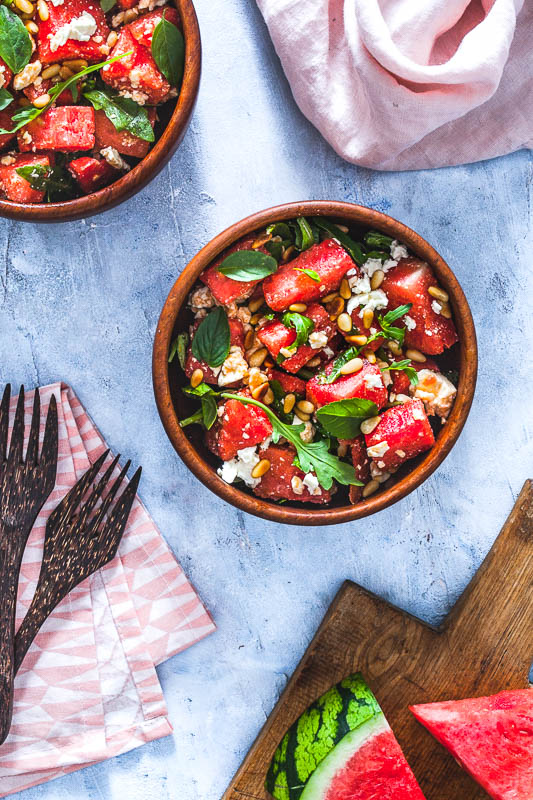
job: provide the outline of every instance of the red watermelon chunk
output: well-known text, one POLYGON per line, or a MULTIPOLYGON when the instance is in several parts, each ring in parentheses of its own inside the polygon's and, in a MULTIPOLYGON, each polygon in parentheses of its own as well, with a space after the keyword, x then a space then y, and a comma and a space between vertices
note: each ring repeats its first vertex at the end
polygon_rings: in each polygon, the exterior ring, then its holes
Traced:
POLYGON ((105 160, 87 156, 83 156, 70 162, 68 168, 84 193, 88 194, 109 184, 120 176, 120 172, 109 165, 105 160))
MULTIPOLYGON (((53 85, 51 80, 43 80, 37 87, 35 84, 31 84, 23 90, 24 93, 32 103, 38 98, 47 93, 52 86, 53 85)), ((55 105, 61 106, 62 105, 74 105, 74 99, 70 87, 61 93, 55 101, 55 105)))
POLYGON ((31 122, 18 132, 18 145, 21 152, 44 150, 57 150, 69 152, 92 149, 95 143, 94 130, 94 111, 92 107, 80 106, 63 106, 51 108, 31 122), (27 133, 31 137, 28 141, 27 133))
POLYGON ((495 800, 531 800, 533 796, 533 691, 529 689, 510 691, 504 691, 492 696, 411 706, 412 713, 482 787, 495 800))
MULTIPOLYGON (((392 391, 397 394, 408 394, 411 385, 408 377, 404 371, 398 370, 391 370, 389 373, 392 380, 392 391)), ((436 362, 428 358, 425 362, 411 362, 410 366, 414 368, 418 372, 425 369, 434 371, 438 373, 440 370, 436 362)))
MULTIPOLYGON (((187 356, 185 367, 185 374, 190 378, 195 370, 199 368, 203 371, 204 375, 203 379, 205 383, 214 384, 218 384, 218 371, 216 374, 211 367, 203 362, 198 361, 192 352, 191 346, 188 347, 187 356)), ((244 351, 244 328, 242 322, 237 319, 228 319, 230 331, 230 346, 238 346, 244 351)), ((201 320, 197 320, 193 326, 191 343, 194 336, 194 334, 200 324, 201 320)), ((238 385, 239 381, 237 384, 228 384, 226 388, 238 385)))
POLYGON ((311 247, 289 263, 283 266, 275 273, 264 279, 263 287, 266 302, 274 311, 284 311, 293 303, 306 303, 320 299, 339 287, 343 276, 351 269, 355 267, 354 262, 345 250, 333 239, 329 239, 311 247), (309 269, 315 271, 320 278, 319 282, 300 271, 302 269, 309 269))
MULTIPOLYGON (((381 371, 378 366, 364 359, 362 368, 359 372, 339 377, 331 384, 321 383, 318 375, 309 380, 307 387, 307 397, 317 408, 335 401, 351 398, 359 398, 371 400, 380 408, 387 402, 388 395, 382 379, 381 371)), ((330 361, 326 366, 325 371, 326 375, 330 374, 334 361, 330 361)))
MULTIPOLYGON (((20 109, 16 108, 12 109, 8 108, 0 111, 0 127, 10 131, 14 127, 14 123, 12 121, 12 115, 20 109)), ((0 134, 0 149, 4 148, 15 139, 17 133, 0 134)))
POLYGON ((4 60, 0 57, 0 88, 7 89, 13 77, 13 73, 8 66, 4 60))
POLYGON ((58 6, 48 2, 49 18, 44 21, 37 19, 39 27, 38 38, 38 55, 42 64, 56 63, 71 59, 84 59, 92 63, 96 63, 106 58, 104 50, 110 31, 103 11, 98 0, 67 0, 58 6), (64 44, 59 44, 56 48, 54 38, 62 28, 68 33, 68 26, 75 20, 90 14, 97 28, 87 41, 82 41, 68 37, 64 44))
MULTIPOLYGON (((368 457, 363 436, 361 435, 352 440, 341 440, 341 443, 346 444, 350 447, 351 458, 355 471, 356 478, 364 484, 370 482, 370 460, 368 457)), ((355 504, 361 499, 364 486, 351 485, 349 492, 350 502, 355 504)))
POLYGON ((132 8, 138 5, 138 0, 118 0, 118 6, 119 6, 121 10, 127 10, 132 8))
POLYGON ((140 44, 132 35, 127 26, 120 29, 118 40, 110 54, 110 58, 120 55, 124 55, 131 51, 131 55, 125 57, 103 67, 100 74, 105 82, 141 104, 157 105, 164 102, 174 94, 169 83, 159 70, 153 58, 149 49, 140 44))
MULTIPOLYGON (((292 328, 287 328, 280 320, 273 320, 268 322, 259 329, 257 337, 267 348, 272 356, 277 359, 282 348, 290 348, 296 338, 296 331, 292 328)), ((291 373, 296 373, 310 360, 318 354, 321 349, 313 349, 308 343, 299 346, 292 356, 284 359, 282 363, 283 369, 291 373)), ((326 333, 328 341, 336 334, 336 328, 330 320, 329 316, 323 307, 317 304, 311 304, 304 314, 315 322, 314 331, 326 333)))
MULTIPOLYGON (((389 310, 407 303, 413 303, 408 315, 417 325, 411 330, 406 330, 405 341, 406 346, 416 348, 427 354, 433 355, 441 353, 459 340, 453 321, 435 312, 432 305, 435 301, 428 292, 428 287, 438 285, 432 269, 424 262, 415 258, 407 258, 399 261, 398 265, 387 273, 380 288, 386 293, 389 299, 389 310)), ((400 319, 394 324, 401 327, 405 324, 400 319)))
POLYGON ((50 166, 51 161, 49 156, 41 155, 22 155, 18 154, 14 155, 15 161, 12 165, 4 165, 0 164, 0 188, 5 198, 11 201, 21 203, 38 203, 43 201, 44 197, 44 191, 38 191, 32 188, 29 182, 15 171, 17 168, 28 165, 33 165, 50 166))
MULTIPOLYGON (((110 146, 117 150, 121 154, 138 158, 143 158, 147 153, 151 145, 151 143, 136 136, 126 130, 118 131, 103 110, 95 110, 95 145, 98 150, 110 146)), ((153 128, 156 114, 154 107, 148 110, 148 118, 153 128)))
POLYGON ((164 16, 166 21, 175 25, 176 27, 181 28, 179 14, 176 8, 172 6, 165 6, 167 7, 157 9, 151 12, 141 16, 126 26, 134 38, 145 47, 150 48, 151 46, 153 33, 156 26, 164 16))
POLYGON ((230 399, 225 402, 223 414, 206 434, 206 442, 208 447, 220 458, 225 462, 234 458, 239 450, 247 448, 263 442, 266 438, 272 434, 272 426, 265 413, 258 407, 230 399))
POLYGON ((279 382, 282 388, 285 393, 293 393, 299 395, 305 396, 306 388, 306 382, 292 375, 289 375, 279 370, 274 369, 270 369, 267 373, 269 380, 279 382))
MULTIPOLYGON (((234 280, 224 275, 218 271, 218 267, 224 260, 231 253, 243 250, 250 250, 256 239, 256 236, 249 236, 240 240, 222 253, 212 265, 205 270, 200 277, 200 280, 208 286, 218 303, 225 305, 246 299, 252 295, 259 280, 243 282, 234 280)), ((267 253, 269 252, 263 247, 257 248, 262 252, 267 253)))
POLYGON ((322 486, 312 492, 303 482, 307 475, 292 463, 295 456, 295 450, 288 446, 272 445, 260 453, 261 459, 268 459, 271 465, 269 470, 261 479, 260 483, 253 489, 254 493, 260 497, 272 500, 284 499, 292 501, 325 504, 331 501, 332 491, 326 491, 322 486), (293 477, 299 480, 293 483, 293 477), (296 484, 297 491, 295 491, 294 484, 296 484))
POLYGON ((387 471, 396 468, 408 460, 431 448, 436 441, 422 402, 417 399, 411 399, 402 405, 392 407, 384 412, 378 425, 371 433, 365 436, 368 456, 375 460, 379 468, 387 471))

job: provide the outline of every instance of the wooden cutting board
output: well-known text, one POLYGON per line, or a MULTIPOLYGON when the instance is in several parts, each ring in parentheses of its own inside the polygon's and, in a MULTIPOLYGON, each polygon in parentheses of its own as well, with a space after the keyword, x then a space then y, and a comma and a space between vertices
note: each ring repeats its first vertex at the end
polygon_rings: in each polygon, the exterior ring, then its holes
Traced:
POLYGON ((299 665, 222 800, 268 800, 263 785, 273 753, 287 729, 309 705, 326 690, 352 672, 361 671, 369 683, 386 715, 428 800, 485 800, 488 796, 462 770, 440 745, 415 720, 407 708, 411 704, 492 694, 505 689, 526 688, 533 655, 533 481, 527 481, 505 526, 477 574, 440 628, 432 628, 349 581, 343 584, 299 665))

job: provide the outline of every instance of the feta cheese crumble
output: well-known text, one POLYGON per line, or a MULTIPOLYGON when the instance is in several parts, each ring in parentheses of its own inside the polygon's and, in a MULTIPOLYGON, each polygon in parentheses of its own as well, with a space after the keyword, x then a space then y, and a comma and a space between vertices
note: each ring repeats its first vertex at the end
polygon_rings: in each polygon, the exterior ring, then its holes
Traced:
POLYGON ((228 355, 222 366, 218 375, 218 386, 225 386, 244 379, 248 374, 249 367, 243 355, 241 348, 236 345, 231 346, 228 355))
POLYGON ((308 342, 312 349, 316 350, 320 349, 324 347, 328 344, 328 337, 326 333, 322 331, 313 331, 309 336, 308 342))
POLYGON ((390 449, 388 444, 386 441, 382 441, 368 448, 367 451, 368 456, 373 459, 380 458, 390 449))
POLYGON ((404 315, 403 320, 405 324, 406 329, 410 331, 415 329, 416 327, 416 322, 413 318, 408 315, 404 315))
POLYGON ((303 480, 303 485, 306 486, 309 492, 313 496, 318 496, 322 494, 322 490, 320 486, 317 478, 314 473, 307 473, 303 480))
POLYGON ((408 258, 408 251, 406 247, 397 240, 393 240, 391 244, 390 250, 392 259, 397 261, 403 258, 408 258))
POLYGON ((377 388, 383 388, 383 384, 381 375, 372 374, 368 374, 364 376, 363 381, 368 389, 377 388))
POLYGON ((40 60, 36 60, 27 64, 13 79, 13 88, 18 91, 24 89, 34 82, 40 73, 42 66, 40 60))
POLYGON ((261 478, 253 478, 251 474, 255 466, 259 463, 260 459, 256 451, 256 447, 252 446, 238 451, 236 457, 229 461, 224 462, 222 466, 217 471, 220 477, 227 483, 231 484, 237 479, 243 480, 246 485, 253 488, 259 484, 261 478))
POLYGON ((50 38, 50 49, 53 53, 60 47, 66 44, 69 39, 80 41, 89 41, 91 37, 97 30, 97 24, 94 16, 85 11, 78 17, 74 18, 64 25, 59 28, 50 38))
POLYGON ((384 291, 379 289, 364 293, 355 295, 354 295, 349 299, 346 308, 347 313, 350 314, 356 308, 363 305, 363 312, 367 310, 371 310, 373 311, 387 307, 388 303, 388 298, 384 291))
POLYGON ((442 309, 442 305, 436 300, 433 300, 431 304, 432 309, 436 314, 440 314, 442 309))
POLYGON ((428 415, 437 415, 445 420, 448 416, 457 393, 456 386, 443 375, 423 368, 418 374, 419 380, 418 386, 412 388, 414 397, 420 399, 424 404, 428 415))
POLYGON ((127 163, 122 157, 116 149, 111 146, 108 146, 101 149, 100 153, 109 164, 114 168, 118 170, 129 171, 130 167, 127 163))

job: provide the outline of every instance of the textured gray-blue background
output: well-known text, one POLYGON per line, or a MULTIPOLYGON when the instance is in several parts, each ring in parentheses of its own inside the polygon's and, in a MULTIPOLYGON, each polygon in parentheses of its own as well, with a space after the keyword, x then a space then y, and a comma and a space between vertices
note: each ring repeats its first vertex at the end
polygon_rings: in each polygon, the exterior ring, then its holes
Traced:
POLYGON ((531 201, 532 161, 529 151, 470 166, 410 173, 379 173, 346 164, 334 154, 296 108, 256 5, 246 0, 196 0, 204 47, 203 81, 197 109, 183 144, 169 165, 145 190, 121 207, 86 221, 50 226, 0 221, 0 383, 46 384, 60 379, 72 385, 114 450, 145 466, 140 494, 216 620, 219 632, 159 668, 175 734, 124 756, 25 792, 27 800, 119 800, 218 800, 292 672, 341 582, 348 577, 430 622, 441 618, 461 593, 497 535, 526 477, 533 477, 531 354, 533 350, 531 201), (385 513, 349 525, 307 530, 281 526, 244 515, 210 494, 184 467, 167 441, 157 415, 151 387, 151 347, 158 316, 171 285, 191 256, 216 233, 249 213, 280 202, 304 199, 345 199, 378 208, 407 223, 434 244, 455 271, 470 301, 480 340, 480 373, 476 400, 462 437, 444 464, 422 488, 385 513))

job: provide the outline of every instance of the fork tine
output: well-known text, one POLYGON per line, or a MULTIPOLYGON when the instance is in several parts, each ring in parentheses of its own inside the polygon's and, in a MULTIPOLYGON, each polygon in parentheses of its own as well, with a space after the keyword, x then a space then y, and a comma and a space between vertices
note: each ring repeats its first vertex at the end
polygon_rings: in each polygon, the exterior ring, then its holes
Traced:
POLYGON ((24 407, 25 397, 24 386, 21 386, 18 399, 11 438, 8 459, 8 463, 12 465, 17 464, 21 464, 23 461, 24 427, 24 407))
POLYGON ((38 388, 35 389, 32 417, 26 457, 26 464, 32 465, 36 465, 38 461, 39 435, 40 431, 40 397, 38 388))
POLYGON ((90 468, 85 473, 82 477, 67 494, 50 516, 46 527, 55 525, 57 518, 66 515, 66 520, 70 519, 75 512, 80 502, 88 488, 98 473, 103 463, 109 454, 109 450, 106 450, 90 468))
POLYGON ((108 484, 112 474, 120 458, 120 454, 115 457, 115 458, 91 493, 79 513, 83 514, 83 518, 87 519, 97 502, 102 496, 105 489, 108 484))
POLYGON ((117 502, 108 518, 98 536, 100 547, 106 544, 109 548, 107 559, 102 564, 107 564, 115 557, 126 526, 137 491, 142 471, 142 467, 139 467, 129 484, 117 502))
POLYGON ((58 447, 58 417, 56 397, 53 394, 50 399, 47 415, 43 445, 39 462, 44 465, 57 461, 58 447))
POLYGON ((98 510, 97 514, 93 522, 93 530, 96 530, 99 526, 124 479, 131 465, 131 460, 128 460, 126 464, 121 471, 102 503, 102 505, 98 510))
POLYGON ((5 388, 0 408, 0 463, 5 461, 7 452, 7 444, 9 424, 9 413, 11 390, 11 385, 7 384, 5 388))

